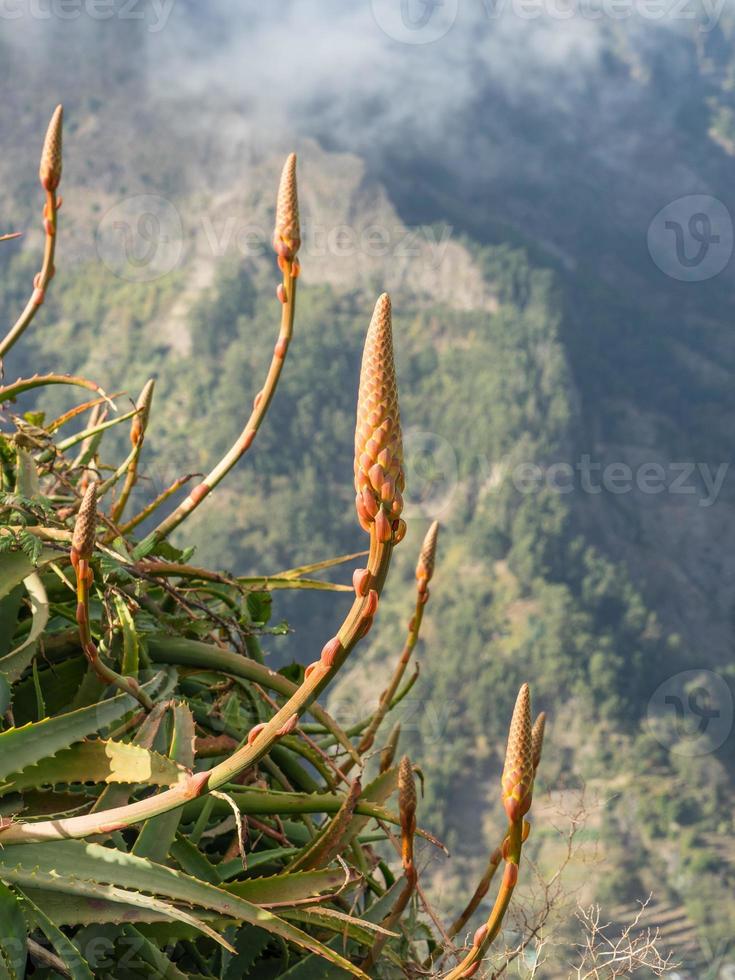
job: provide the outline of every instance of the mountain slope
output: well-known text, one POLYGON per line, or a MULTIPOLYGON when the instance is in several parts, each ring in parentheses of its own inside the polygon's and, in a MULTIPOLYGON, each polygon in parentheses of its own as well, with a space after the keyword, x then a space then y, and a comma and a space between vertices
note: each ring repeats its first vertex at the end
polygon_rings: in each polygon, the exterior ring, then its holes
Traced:
MULTIPOLYGON (((449 917, 468 893, 502 825, 496 799, 503 734, 518 681, 528 678, 552 720, 534 836, 541 865, 551 867, 558 856, 553 809, 586 786, 604 804, 590 822, 603 862, 591 876, 576 868, 582 896, 617 903, 655 894, 663 909, 684 906, 699 935, 714 945, 727 934, 732 908, 732 734, 703 756, 690 754, 686 727, 677 728, 665 697, 687 699, 692 685, 709 684, 704 667, 732 685, 735 494, 729 463, 735 399, 731 269, 701 283, 667 279, 646 249, 648 223, 671 199, 699 192, 730 202, 728 24, 701 45, 679 35, 665 49, 624 34, 611 34, 577 86, 549 107, 489 81, 433 153, 407 139, 357 156, 309 119, 298 142, 305 239, 295 338, 278 395, 252 453, 191 522, 200 562, 244 572, 269 572, 362 547, 351 492, 351 431, 360 346, 374 297, 382 288, 392 291, 407 451, 409 536, 399 550, 373 642, 333 694, 333 711, 348 725, 379 695, 400 647, 412 599, 412 568, 428 520, 441 519, 440 561, 424 630, 421 677, 402 710, 414 755, 427 771, 426 822, 459 853, 457 878, 433 866, 434 895, 449 917), (640 473, 651 464, 663 469, 664 490, 650 492, 640 473), (682 464, 695 467, 675 492, 682 464)), ((50 368, 80 371, 134 396, 151 373, 158 379, 141 502, 182 474, 208 468, 237 434, 264 371, 278 315, 269 242, 275 181, 285 141, 233 104, 154 94, 143 57, 134 73, 126 56, 150 40, 133 28, 115 53, 104 100, 66 70, 40 72, 13 48, 3 50, 18 85, 0 107, 1 130, 15 135, 0 161, 4 227, 30 229, 27 238, 0 251, 0 308, 8 321, 28 290, 40 246, 34 158, 50 100, 67 102, 67 148, 58 272, 39 320, 5 364, 6 377, 50 368)), ((296 632, 267 641, 274 663, 312 659, 339 618, 341 599, 325 595, 312 602, 276 599, 273 622, 288 618, 296 632)), ((96 55, 86 71, 93 82, 113 48, 91 29, 96 55)), ((44 397, 48 412, 69 405, 63 392, 44 397)))

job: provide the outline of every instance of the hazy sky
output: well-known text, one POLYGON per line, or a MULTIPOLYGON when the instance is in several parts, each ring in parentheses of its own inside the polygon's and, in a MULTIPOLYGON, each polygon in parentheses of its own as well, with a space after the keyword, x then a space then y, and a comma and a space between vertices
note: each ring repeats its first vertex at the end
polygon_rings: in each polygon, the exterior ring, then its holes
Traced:
MULTIPOLYGON (((85 104, 75 118, 104 113, 122 94, 125 112, 170 101, 165 124, 180 135, 195 129, 202 140, 221 138, 228 145, 282 150, 309 135, 329 147, 361 154, 397 200, 404 204, 412 197, 412 170, 423 167, 438 196, 436 210, 408 216, 413 222, 441 217, 441 195, 466 200, 469 211, 476 191, 512 224, 536 228, 535 200, 544 200, 545 221, 535 234, 551 241, 565 228, 576 239, 572 210, 593 221, 600 188, 611 202, 622 201, 613 218, 628 228, 643 224, 673 196, 707 191, 706 179, 678 160, 678 112, 687 106, 691 78, 700 78, 699 54, 722 17, 722 0, 337 0, 264 2, 253 0, 0 0, 0 57, 16 58, 7 75, 15 79, 16 97, 0 108, 0 125, 11 125, 30 140, 57 101, 68 103, 73 121, 77 98, 85 104), (551 214, 552 196, 568 195, 551 214), (619 196, 610 179, 625 185, 619 196), (22 98, 25 74, 30 98, 22 98), (664 171, 652 152, 667 160, 664 171)), ((160 123, 135 118, 130 128, 137 138, 163 139, 160 123)), ((606 231, 611 219, 599 217, 606 231)))
POLYGON ((299 126, 368 152, 372 143, 394 127, 444 138, 455 114, 467 110, 485 86, 502 86, 506 99, 541 99, 562 106, 570 90, 584 88, 587 71, 596 68, 601 36, 609 40, 618 33, 642 38, 662 30, 701 35, 714 23, 721 0, 330 0, 265 3, 249 0, 0 0, 0 39, 22 47, 51 84, 60 73, 67 84, 75 66, 95 70, 95 86, 101 98, 115 87, 116 75, 109 55, 111 39, 136 40, 121 57, 148 77, 157 92, 189 95, 194 109, 217 102, 239 104, 261 127, 299 126))

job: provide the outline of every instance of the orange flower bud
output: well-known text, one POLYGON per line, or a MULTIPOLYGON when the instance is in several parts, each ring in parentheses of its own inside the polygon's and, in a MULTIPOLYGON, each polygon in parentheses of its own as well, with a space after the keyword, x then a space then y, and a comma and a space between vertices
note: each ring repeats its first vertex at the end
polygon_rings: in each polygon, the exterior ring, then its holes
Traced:
POLYGON ((510 726, 505 762, 501 783, 503 804, 509 819, 513 822, 520 820, 529 809, 531 804, 534 774, 531 731, 530 691, 527 684, 523 684, 517 698, 510 726))
POLYGON ((39 171, 39 178, 44 189, 48 191, 55 191, 60 182, 62 173, 62 145, 63 107, 58 104, 49 123, 43 145, 39 171))
POLYGON ((412 767, 408 756, 404 755, 399 764, 398 779, 399 813, 403 834, 413 836, 416 824, 415 816, 417 801, 415 782, 412 767))
POLYGON ((532 751, 534 771, 537 769, 541 759, 542 753, 546 719, 546 712, 541 712, 537 717, 532 730, 532 751))
POLYGON ((275 250, 280 257, 289 260, 294 258, 301 244, 297 187, 296 176, 296 154, 291 152, 284 165, 279 185, 277 197, 275 226, 273 236, 273 245, 275 250))
POLYGON ((416 571, 416 579, 425 586, 432 578, 435 566, 435 561, 436 549, 439 527, 439 521, 434 521, 429 528, 425 536, 417 564, 416 571))
POLYGON ((359 387, 355 436, 355 489, 362 506, 358 505, 358 515, 362 525, 375 521, 379 540, 388 542, 393 536, 392 521, 400 516, 404 483, 402 442, 393 350, 391 306, 389 297, 384 293, 376 303, 364 347, 359 387))
POLYGON ((149 379, 142 390, 136 403, 136 408, 139 412, 133 419, 131 425, 130 439, 133 446, 137 446, 144 436, 148 421, 155 383, 155 379, 149 379))
POLYGON ((77 515, 72 537, 72 551, 78 559, 90 560, 93 554, 95 541, 96 519, 97 483, 91 482, 85 492, 77 515))

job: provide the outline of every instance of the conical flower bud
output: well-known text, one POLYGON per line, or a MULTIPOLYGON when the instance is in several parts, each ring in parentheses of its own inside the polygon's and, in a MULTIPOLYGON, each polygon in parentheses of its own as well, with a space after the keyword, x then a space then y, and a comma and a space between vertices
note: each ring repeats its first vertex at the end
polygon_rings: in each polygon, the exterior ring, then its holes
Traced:
POLYGON ((416 789, 412 766, 408 756, 404 755, 399 763, 398 778, 399 812, 403 832, 413 834, 415 827, 415 816, 417 801, 416 789))
POLYGON ((537 717, 532 730, 532 753, 534 772, 538 767, 542 754, 543 743, 545 728, 546 716, 545 712, 541 712, 537 717))
POLYGON ((417 801, 415 784, 412 766, 408 756, 404 755, 399 765, 398 779, 399 812, 401 828, 401 851, 402 863, 407 873, 414 863, 413 850, 414 837, 416 830, 416 807, 417 801))
POLYGON ((435 564, 436 548, 439 527, 439 521, 434 521, 427 532, 423 542, 416 569, 416 578, 424 589, 433 576, 435 564))
POLYGON ((532 795, 534 774, 532 740, 532 729, 529 686, 524 683, 520 689, 516 702, 510 726, 504 767, 501 784, 503 805, 510 820, 517 823, 530 808, 532 795))
POLYGON ((91 482, 85 492, 77 515, 72 537, 72 552, 77 558, 88 560, 92 557, 95 541, 96 519, 97 487, 96 482, 91 482))
POLYGON ((149 379, 146 383, 140 394, 136 403, 136 407, 138 414, 132 419, 130 438, 133 445, 138 445, 139 441, 144 434, 147 426, 155 383, 155 379, 149 379))
POLYGON ((367 531, 374 521, 380 540, 390 540, 403 506, 402 493, 404 486, 403 452, 392 337, 391 302, 384 292, 377 301, 366 337, 362 360, 357 408, 354 469, 357 513, 361 526, 367 531))
POLYGON ((39 171, 39 176, 41 183, 45 190, 50 191, 56 190, 61 180, 62 168, 62 137, 63 107, 59 104, 53 114, 47 130, 43 146, 39 171))
POLYGON ((296 154, 291 152, 284 165, 279 186, 277 197, 275 225, 273 236, 273 246, 278 255, 288 259, 294 258, 301 244, 297 187, 296 176, 296 154))

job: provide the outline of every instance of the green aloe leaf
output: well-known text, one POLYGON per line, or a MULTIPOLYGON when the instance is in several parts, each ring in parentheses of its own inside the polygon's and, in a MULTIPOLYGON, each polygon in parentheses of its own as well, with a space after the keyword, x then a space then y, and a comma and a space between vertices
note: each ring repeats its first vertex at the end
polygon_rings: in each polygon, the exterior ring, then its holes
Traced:
POLYGON ((27 499, 32 500, 40 497, 41 495, 37 468, 32 456, 22 448, 18 447, 17 451, 16 482, 16 492, 20 494, 27 499))
POLYGON ((35 565, 23 551, 7 551, 0 553, 0 598, 7 595, 38 568, 61 556, 59 552, 49 548, 43 548, 35 565))
POLYGON ((171 759, 134 744, 100 739, 77 744, 37 763, 10 777, 0 788, 1 793, 13 792, 50 785, 54 786, 87 783, 119 783, 164 786, 172 786, 186 777, 186 769, 171 759))
POLYGON ((45 630, 49 617, 49 606, 47 594, 40 577, 37 573, 33 572, 23 580, 23 584, 28 594, 31 605, 32 615, 31 628, 26 638, 14 649, 0 659, 0 673, 10 685, 19 679, 34 657, 37 643, 45 630))
POLYGON ((27 931, 25 919, 17 897, 8 887, 0 883, 0 966, 4 968, 5 974, 15 980, 20 980, 24 977, 27 957, 27 931))
POLYGON ((277 875, 236 882, 224 886, 227 891, 260 905, 286 905, 315 897, 325 892, 335 892, 355 883, 355 877, 340 869, 331 869, 277 875))
MULTIPOLYGON (((133 847, 133 853, 157 862, 165 862, 176 836, 182 812, 181 807, 150 819, 145 822, 133 847)), ((187 705, 183 703, 175 703, 172 708, 173 722, 173 731, 168 755, 174 764, 179 764, 182 768, 190 770, 194 767, 194 756, 195 728, 193 716, 187 705)))
MULTIPOLYGON (((283 980, 342 980, 338 971, 320 961, 315 956, 308 956, 285 972, 282 976, 283 980)), ((403 881, 399 880, 362 914, 362 919, 367 923, 379 924, 383 920, 393 906, 404 885, 403 881)), ((328 943, 329 946, 343 948, 342 935, 338 935, 328 943)))
POLYGON ((397 933, 385 929, 375 923, 355 917, 335 909, 316 906, 305 908, 297 908, 285 909, 282 914, 287 920, 320 927, 342 936, 346 935, 362 945, 371 945, 377 935, 385 935, 392 938, 397 938, 397 933))
POLYGON ((4 657, 11 649, 11 644, 16 627, 24 592, 22 584, 14 587, 9 594, 0 599, 0 658, 4 657))
POLYGON ((72 980, 93 980, 93 974, 88 964, 68 938, 61 930, 29 896, 28 892, 21 892, 22 902, 32 923, 42 932, 66 967, 72 980))
POLYGON ((223 972, 223 980, 238 980, 251 975, 251 971, 272 939, 265 930, 249 925, 245 925, 239 930, 234 943, 237 952, 227 963, 223 972))
MULTIPOLYGON (((0 733, 0 779, 5 779, 11 774, 25 769, 119 720, 132 710, 138 707, 138 702, 128 694, 119 694, 114 697, 80 709, 0 733)), ((158 672, 141 687, 152 697, 158 696, 172 679, 166 672, 158 672)))
POLYGON ((135 951, 136 961, 144 966, 150 967, 152 976, 161 980, 187 980, 186 975, 179 970, 158 947, 133 926, 125 925, 122 930, 124 936, 131 944, 135 951))
POLYGON ((139 906, 97 897, 91 897, 53 891, 38 887, 28 886, 23 888, 23 893, 39 908, 52 924, 57 927, 122 922, 157 923, 169 921, 165 915, 139 906))
POLYGON ((108 900, 112 902, 136 906, 160 913, 162 918, 180 922, 192 926, 226 948, 230 948, 228 943, 212 928, 196 916, 160 898, 148 895, 131 888, 125 888, 79 877, 68 871, 62 877, 55 869, 47 870, 40 867, 31 868, 21 863, 11 867, 1 867, 0 874, 3 878, 22 887, 35 885, 74 896, 81 895, 94 899, 108 900))
MULTIPOLYGON (((169 850, 170 855, 184 872, 216 886, 221 886, 221 880, 218 866, 212 864, 206 855, 197 847, 195 843, 183 834, 179 833, 169 850)), ((250 900, 249 895, 240 896, 250 900)))
MULTIPOLYGON (((364 973, 314 938, 275 915, 221 889, 149 860, 111 847, 70 840, 43 844, 9 845, 0 850, 0 878, 24 885, 32 885, 140 905, 187 922, 182 911, 167 903, 182 903, 262 927, 274 935, 317 954, 356 976, 365 977, 364 973), (150 899, 143 895, 143 890, 160 898, 150 899)), ((193 923, 202 931, 209 932, 206 924, 196 919, 193 923)))
POLYGON ((114 602, 116 612, 121 625, 123 641, 123 649, 121 671, 124 675, 137 677, 139 668, 140 650, 138 638, 134 620, 127 603, 119 596, 115 596, 114 602))

